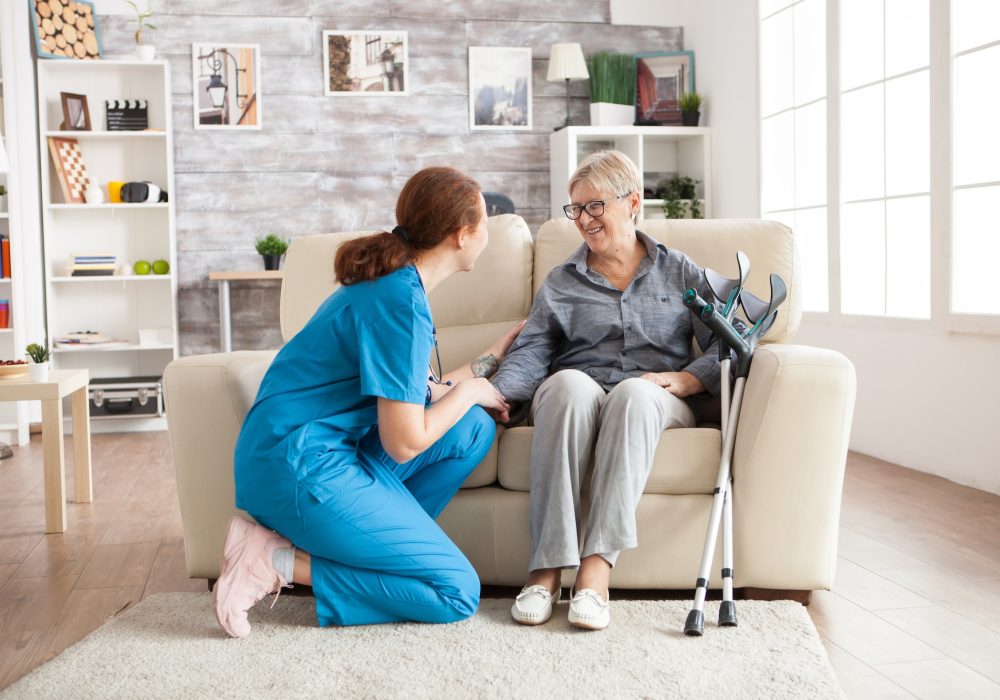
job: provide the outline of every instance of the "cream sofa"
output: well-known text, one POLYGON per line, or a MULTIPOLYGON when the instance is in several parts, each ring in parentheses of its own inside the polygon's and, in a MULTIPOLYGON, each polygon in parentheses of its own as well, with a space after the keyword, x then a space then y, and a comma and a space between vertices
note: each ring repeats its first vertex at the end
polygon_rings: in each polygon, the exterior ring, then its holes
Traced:
MULTIPOLYGON (((769 294, 768 273, 777 271, 786 281, 790 293, 779 319, 756 354, 746 388, 734 458, 734 510, 735 580, 737 586, 802 591, 830 588, 834 578, 843 474, 855 393, 855 375, 851 362, 835 351, 786 344, 799 323, 801 294, 792 231, 775 222, 734 220, 676 221, 645 221, 639 229, 725 275, 735 275, 735 252, 745 250, 753 264, 748 288, 762 298, 769 294)), ((180 358, 166 368, 164 386, 170 436, 175 462, 189 576, 215 579, 225 526, 234 511, 233 458, 234 441, 274 351, 244 351, 180 358)), ((532 299, 549 270, 566 258, 581 240, 570 220, 552 220, 542 226, 534 243, 522 218, 502 215, 489 220, 490 243, 472 272, 454 275, 433 292, 431 300, 445 370, 468 361, 529 312, 532 299)), ((639 548, 623 553, 612 575, 614 588, 692 589, 700 559, 720 453, 720 433, 715 426, 665 431, 638 512, 639 548)), ((525 577, 531 551, 529 528, 529 462, 532 427, 499 428, 497 442, 438 521, 470 559, 484 584, 520 586, 525 577)), ((337 245, 360 232, 296 237, 288 253, 281 295, 282 337, 291 339, 334 288, 331 262, 337 245)))

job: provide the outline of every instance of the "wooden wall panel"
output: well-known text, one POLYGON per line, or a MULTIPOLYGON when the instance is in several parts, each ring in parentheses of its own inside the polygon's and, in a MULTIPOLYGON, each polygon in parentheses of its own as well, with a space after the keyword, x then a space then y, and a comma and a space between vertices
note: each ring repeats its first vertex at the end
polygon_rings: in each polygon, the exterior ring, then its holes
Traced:
MULTIPOLYGON (((258 269, 262 264, 252 247, 254 239, 272 231, 285 238, 320 232, 379 229, 394 225, 395 196, 410 175, 427 165, 450 165, 468 171, 488 190, 506 192, 534 232, 548 217, 548 134, 566 118, 565 83, 546 81, 550 45, 563 41, 580 42, 588 55, 601 49, 628 52, 682 49, 681 29, 609 25, 609 0, 565 0, 559 4, 529 0, 444 0, 422 3, 405 0, 275 0, 264 5, 243 0, 152 0, 157 29, 146 38, 171 65, 174 108, 176 191, 171 194, 177 204, 179 306, 182 355, 219 350, 217 286, 206 278, 212 269, 258 269), (196 131, 192 119, 191 43, 260 43, 263 129, 252 132, 196 131), (328 98, 323 95, 322 31, 326 29, 395 29, 409 32, 408 96, 328 98), (469 46, 529 46, 533 53, 533 128, 530 132, 468 130, 468 50, 469 46)), ((279 284, 264 282, 232 285, 234 348, 275 348, 281 341, 278 326, 279 284)), ((99 17, 106 54, 131 53, 134 24, 125 16, 99 17)), ((572 123, 589 124, 589 88, 586 81, 570 81, 572 123)))

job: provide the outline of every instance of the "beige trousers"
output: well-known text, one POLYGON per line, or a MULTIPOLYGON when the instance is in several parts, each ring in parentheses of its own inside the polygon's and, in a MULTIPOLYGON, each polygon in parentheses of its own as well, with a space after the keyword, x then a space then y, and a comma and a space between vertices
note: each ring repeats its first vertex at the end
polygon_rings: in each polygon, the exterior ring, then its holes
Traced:
POLYGON ((670 428, 695 426, 695 418, 688 404, 652 382, 641 378, 629 378, 607 391, 580 370, 563 370, 549 377, 536 391, 531 408, 534 430, 531 461, 530 521, 533 551, 530 569, 579 567, 581 559, 597 553, 614 566, 620 551, 637 547, 635 511, 646 482, 662 431, 670 428), (590 506, 582 543, 578 540, 582 522, 581 488, 592 464, 590 506))

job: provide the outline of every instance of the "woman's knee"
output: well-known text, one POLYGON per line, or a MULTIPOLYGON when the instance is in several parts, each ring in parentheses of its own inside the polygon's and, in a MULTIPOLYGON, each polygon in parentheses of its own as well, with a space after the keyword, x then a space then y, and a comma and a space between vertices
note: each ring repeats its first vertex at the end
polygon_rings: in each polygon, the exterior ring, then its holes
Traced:
POLYGON ((481 406, 473 406, 456 424, 449 433, 458 456, 464 458, 480 455, 480 459, 486 455, 493 443, 496 432, 496 423, 481 406))
POLYGON ((455 622, 466 619, 474 615, 478 607, 480 599, 480 581, 475 570, 466 559, 464 565, 449 571, 436 586, 444 604, 441 609, 438 621, 445 623, 455 622))
POLYGON ((605 392, 597 382, 580 370, 568 369, 557 372, 544 381, 537 391, 535 400, 534 411, 551 407, 560 413, 567 410, 596 410, 601 404, 605 396, 605 392))

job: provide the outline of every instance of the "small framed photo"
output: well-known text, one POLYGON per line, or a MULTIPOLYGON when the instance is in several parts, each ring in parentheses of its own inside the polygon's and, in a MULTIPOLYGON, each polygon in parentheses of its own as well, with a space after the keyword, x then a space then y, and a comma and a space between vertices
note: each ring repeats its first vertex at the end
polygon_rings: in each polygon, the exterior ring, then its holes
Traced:
POLYGON ((406 95, 408 87, 408 35, 406 31, 382 30, 335 31, 328 30, 322 33, 324 72, 324 93, 328 96, 385 96, 406 95))
POLYGON ((29 3, 36 53, 39 58, 90 60, 101 58, 103 51, 93 2, 85 0, 75 0, 71 2, 64 0, 34 0, 29 3))
POLYGON ((60 92, 60 96, 63 116, 63 121, 60 126, 60 130, 69 131, 91 131, 91 124, 87 99, 86 95, 63 92, 60 92))
POLYGON ((475 47, 469 46, 469 109, 471 130, 530 130, 532 126, 532 68, 531 49, 518 47, 475 47))
POLYGON ((674 52, 635 53, 636 65, 636 125, 682 125, 682 119, 679 101, 682 95, 695 90, 695 64, 693 51, 678 51, 674 52))
POLYGON ((192 44, 193 96, 194 129, 260 130, 262 123, 261 85, 260 72, 260 48, 258 44, 200 44, 192 44))

